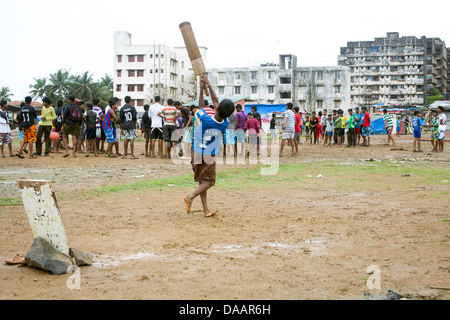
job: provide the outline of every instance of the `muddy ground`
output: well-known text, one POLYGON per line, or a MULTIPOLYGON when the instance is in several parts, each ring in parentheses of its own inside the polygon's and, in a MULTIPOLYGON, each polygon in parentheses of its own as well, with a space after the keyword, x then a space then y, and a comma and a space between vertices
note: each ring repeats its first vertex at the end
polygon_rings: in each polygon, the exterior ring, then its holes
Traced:
POLYGON ((195 183, 169 183, 165 178, 191 175, 190 164, 174 164, 169 160, 144 158, 141 154, 144 147, 142 142, 137 142, 137 159, 79 157, 75 159, 53 154, 47 158, 30 159, 0 158, 0 199, 6 199, 0 207, 0 260, 4 261, 17 253, 25 254, 31 245, 33 238, 16 183, 16 179, 44 179, 53 181, 70 246, 93 253, 94 264, 81 268, 81 289, 70 290, 67 285, 68 275, 55 276, 43 271, 22 266, 0 265, 0 299, 166 299, 365 299, 364 292, 381 297, 390 289, 410 299, 448 299, 450 283, 450 170, 450 145, 443 154, 432 153, 430 142, 423 142, 424 153, 413 153, 411 137, 400 136, 395 147, 385 145, 385 136, 374 136, 371 147, 351 148, 301 144, 299 156, 290 157, 288 148, 279 162, 285 165, 278 175, 266 179, 248 175, 253 165, 218 165, 218 173, 226 173, 208 195, 210 206, 221 211, 213 218, 204 218, 199 200, 195 200, 192 214, 186 214, 183 197, 195 188, 195 183), (381 270, 381 289, 369 290, 367 268, 374 265, 381 270), (104 188, 119 184, 139 186, 132 191, 104 188), (159 180, 164 186, 146 187, 138 183, 159 180), (374 165, 374 172, 361 170, 374 165))

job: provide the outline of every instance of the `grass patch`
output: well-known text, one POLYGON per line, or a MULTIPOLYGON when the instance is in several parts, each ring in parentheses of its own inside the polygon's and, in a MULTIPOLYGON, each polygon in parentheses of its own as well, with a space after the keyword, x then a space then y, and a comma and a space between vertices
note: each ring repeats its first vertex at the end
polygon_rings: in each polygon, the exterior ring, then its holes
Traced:
POLYGON ((22 202, 21 198, 10 198, 6 197, 4 198, 0 198, 0 206, 13 206, 22 204, 22 202))
MULTIPOLYGON (((246 190, 254 188, 302 188, 310 190, 327 189, 337 189, 342 191, 355 190, 362 190, 373 191, 394 189, 398 191, 406 191, 419 186, 425 186, 442 185, 442 179, 450 179, 450 170, 446 168, 433 167, 420 164, 402 164, 393 166, 390 162, 365 163, 356 163, 352 165, 345 165, 330 161, 318 162, 292 164, 281 164, 276 175, 266 176, 260 174, 262 166, 239 167, 231 169, 222 169, 217 171, 216 188, 232 188, 238 190, 246 190), (323 179, 317 178, 318 174, 323 174, 323 179)), ((151 190, 163 190, 173 185, 180 188, 193 188, 197 185, 193 179, 193 173, 181 176, 177 176, 95 188, 90 190, 94 195, 151 190)), ((448 191, 441 192, 443 196, 448 195, 448 191)))

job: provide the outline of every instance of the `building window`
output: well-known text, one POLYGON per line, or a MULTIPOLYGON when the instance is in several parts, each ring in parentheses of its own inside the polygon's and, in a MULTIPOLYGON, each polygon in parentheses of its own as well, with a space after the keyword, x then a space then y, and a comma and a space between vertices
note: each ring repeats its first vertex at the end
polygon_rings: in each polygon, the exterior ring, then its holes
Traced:
POLYGON ((160 73, 164 73, 164 70, 162 69, 161 68, 160 73))
POLYGON ((237 95, 241 94, 241 87, 239 86, 235 86, 234 89, 234 94, 238 94, 237 95))
POLYGON ((335 100, 334 103, 334 105, 336 109, 340 108, 341 102, 340 100, 335 100))
POLYGON ((268 79, 272 79, 273 77, 273 71, 268 71, 268 79))
POLYGON ((161 54, 161 58, 164 58, 164 54, 161 54))
POLYGON ((143 92, 144 90, 144 85, 137 85, 137 91, 139 92, 143 92))
POLYGON ((137 62, 144 62, 144 55, 138 55, 137 58, 137 62))
POLYGON ((290 99, 291 97, 291 92, 281 92, 280 94, 280 98, 283 99, 290 99))
POLYGON ((335 86, 335 93, 341 93, 341 86, 335 86))
POLYGON ((305 71, 300 71, 299 73, 299 77, 303 79, 307 76, 306 75, 305 71))
POLYGON ((149 70, 151 74, 153 73, 153 69, 151 69, 149 70))
POLYGON ((135 55, 129 55, 128 58, 128 62, 135 62, 135 55))
POLYGON ((316 103, 316 108, 320 109, 321 108, 323 107, 323 101, 321 100, 317 100, 316 103))
POLYGON ((181 64, 181 68, 184 69, 184 61, 182 61, 181 64))
POLYGON ((117 70, 117 77, 121 77, 121 71, 123 70, 117 70))
POLYGON ((150 54, 150 59, 153 59, 153 54, 150 54))
POLYGON ((257 72, 256 71, 252 71, 251 74, 251 78, 252 80, 256 80, 257 78, 257 72))
POLYGON ((121 92, 121 85, 119 84, 117 85, 116 86, 116 90, 117 92, 121 92))
POLYGON ((224 81, 225 79, 225 73, 224 72, 220 72, 219 71, 218 76, 219 81, 224 81))
POLYGON ((316 79, 322 80, 323 78, 323 71, 317 71, 316 74, 316 79))
POLYGON ((140 107, 144 106, 144 100, 142 99, 138 99, 136 100, 136 104, 139 108, 140 107))
POLYGON ((268 86, 268 92, 269 94, 273 94, 274 92, 274 86, 272 85, 273 86, 268 86))
POLYGON ((280 79, 280 83, 283 84, 290 84, 291 82, 291 77, 281 77, 280 79))
POLYGON ((235 80, 240 80, 241 78, 241 73, 239 72, 235 72, 235 80))
POLYGON ((133 70, 128 70, 128 77, 135 77, 135 71, 133 70))
POLYGON ((224 94, 225 87, 224 86, 220 86, 218 87, 219 91, 219 94, 222 94, 220 95, 224 94))
POLYGON ((128 92, 134 92, 135 90, 135 86, 133 85, 128 85, 128 92))
POLYGON ((117 62, 120 62, 118 63, 122 62, 122 55, 117 55, 117 62))
POLYGON ((251 93, 253 94, 257 94, 258 92, 257 88, 259 87, 256 86, 252 86, 251 89, 251 93))
POLYGON ((340 79, 341 77, 341 72, 338 70, 336 70, 335 73, 335 79, 340 79))
POLYGON ((137 77, 144 77, 144 70, 138 70, 137 73, 137 77))

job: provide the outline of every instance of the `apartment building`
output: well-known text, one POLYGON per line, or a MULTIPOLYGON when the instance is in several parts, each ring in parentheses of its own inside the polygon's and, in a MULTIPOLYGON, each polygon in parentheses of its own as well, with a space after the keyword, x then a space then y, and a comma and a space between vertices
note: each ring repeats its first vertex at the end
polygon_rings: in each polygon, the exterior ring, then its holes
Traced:
POLYGON ((350 67, 351 84, 350 91, 350 100, 352 104, 367 105, 381 104, 392 106, 421 105, 425 104, 427 93, 434 87, 444 94, 449 90, 448 82, 449 78, 447 60, 448 51, 443 41, 438 38, 428 38, 424 36, 420 38, 412 36, 400 37, 399 33, 393 32, 382 38, 376 38, 372 41, 364 41, 348 42, 346 47, 341 47, 340 54, 338 58, 338 65, 350 67))
MULTIPOLYGON (((137 107, 141 107, 145 104, 153 103, 155 95, 159 95, 164 102, 169 98, 183 102, 187 102, 195 99, 197 92, 197 80, 194 74, 188 54, 185 47, 176 47, 172 48, 165 45, 132 45, 132 35, 124 31, 115 32, 114 43, 114 96, 120 99, 119 106, 123 104, 123 98, 129 95, 132 99, 132 104, 137 107)), ((206 60, 207 47, 200 47, 201 54, 206 60)))
POLYGON ((207 68, 207 74, 212 86, 220 99, 235 96, 245 96, 248 104, 285 104, 290 102, 308 112, 336 108, 350 108, 350 68, 341 66, 327 67, 297 67, 297 56, 290 54, 279 56, 279 64, 269 63, 253 67, 219 68, 207 68))

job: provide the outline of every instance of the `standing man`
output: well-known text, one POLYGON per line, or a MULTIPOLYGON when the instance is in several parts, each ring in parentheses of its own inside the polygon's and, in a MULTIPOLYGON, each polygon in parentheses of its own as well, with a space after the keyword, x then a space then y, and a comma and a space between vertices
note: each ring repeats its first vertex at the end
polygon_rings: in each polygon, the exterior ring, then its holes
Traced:
POLYGON ((295 150, 295 154, 298 154, 298 145, 300 144, 301 130, 301 124, 302 126, 301 118, 301 114, 298 112, 300 111, 299 107, 294 107, 293 110, 294 110, 295 118, 295 131, 294 138, 295 150))
POLYGON ((158 156, 163 159, 163 119, 159 115, 164 107, 160 103, 160 97, 156 95, 155 99, 155 103, 150 107, 149 111, 149 115, 151 119, 152 126, 151 131, 151 157, 156 159, 155 150, 155 145, 157 139, 158 141, 158 156))
POLYGON ((62 100, 58 100, 58 104, 54 111, 55 111, 55 114, 56 118, 53 123, 54 124, 55 132, 59 133, 59 137, 57 140, 53 141, 53 151, 56 153, 60 153, 59 149, 61 145, 62 137, 62 123, 63 111, 62 107, 64 102, 62 100))
POLYGON ((116 157, 117 155, 113 153, 113 148, 116 142, 116 139, 113 130, 113 121, 119 122, 119 119, 117 118, 115 110, 117 109, 117 101, 114 97, 109 100, 109 108, 105 109, 105 115, 102 126, 105 134, 108 145, 106 152, 107 157, 116 157))
POLYGON ((100 106, 101 101, 97 98, 96 97, 93 101, 93 106, 92 111, 96 112, 97 116, 96 125, 96 139, 95 141, 97 150, 99 151, 104 149, 104 142, 106 138, 105 137, 104 131, 102 129, 102 123, 104 115, 103 110, 100 106), (102 143, 102 146, 99 144, 102 143))
MULTIPOLYGON (((262 127, 262 123, 261 116, 257 111, 257 107, 258 106, 254 105, 251 107, 251 111, 253 115, 253 118, 257 120, 259 123, 260 130, 263 131, 262 127)), ((257 154, 260 155, 260 151, 261 139, 259 134, 257 137, 257 154)))
POLYGON ((327 122, 328 122, 327 109, 323 110, 323 114, 321 118, 322 134, 324 142, 324 146, 326 144, 325 141, 327 129, 326 131, 327 122))
POLYGON ((42 137, 44 134, 45 144, 45 151, 44 156, 48 157, 50 152, 51 147, 51 143, 50 134, 52 130, 53 121, 56 119, 56 114, 54 109, 51 105, 51 102, 49 98, 45 97, 43 100, 43 105, 41 117, 41 121, 37 132, 36 151, 36 155, 41 156, 42 154, 42 137))
POLYGON ((362 145, 368 147, 370 146, 371 125, 370 119, 370 115, 367 111, 367 110, 366 106, 361 108, 362 114, 362 129, 361 134, 363 138, 363 142, 362 145))
POLYGON ((294 139, 295 133, 295 115, 293 111, 292 112, 293 107, 293 103, 288 103, 286 109, 284 116, 284 122, 282 128, 283 128, 282 139, 281 147, 280 149, 279 156, 282 157, 282 154, 286 140, 291 140, 291 142, 292 156, 294 156, 294 144, 292 141, 294 139))
POLYGON ((66 107, 64 111, 63 120, 63 138, 65 149, 65 153, 63 157, 69 157, 69 135, 72 135, 72 157, 76 159, 77 143, 78 137, 80 134, 80 126, 83 119, 83 111, 75 100, 75 96, 69 96, 68 99, 69 103, 66 107))
POLYGON ((246 143, 245 133, 244 129, 245 131, 246 122, 248 121, 248 117, 243 110, 241 105, 239 104, 238 104, 235 109, 236 109, 236 123, 235 127, 236 133, 235 131, 236 137, 236 150, 239 143, 240 148, 240 152, 237 154, 242 155, 244 155, 245 141, 246 143))
POLYGON ((121 133, 124 138, 124 150, 123 159, 127 159, 128 145, 130 143, 131 159, 137 159, 134 154, 134 141, 136 140, 137 120, 137 111, 135 107, 130 104, 131 100, 131 96, 126 96, 124 100, 126 104, 120 109, 120 113, 121 133))
POLYGON ((36 126, 37 120, 37 114, 35 110, 31 105, 32 98, 28 95, 25 99, 25 104, 21 110, 18 113, 17 117, 21 119, 22 126, 24 139, 18 154, 19 157, 21 157, 22 148, 25 143, 28 143, 29 151, 29 158, 35 160, 36 156, 33 152, 33 143, 36 143, 37 139, 36 135, 37 131, 36 126))
POLYGON ((145 140, 145 157, 150 157, 149 149, 151 136, 151 119, 149 116, 149 111, 150 107, 148 104, 144 105, 144 113, 142 119, 141 125, 141 129, 144 134, 145 140))
POLYGON ((347 147, 355 147, 356 145, 356 137, 355 130, 356 122, 358 121, 356 115, 353 114, 353 110, 349 108, 348 112, 350 116, 349 120, 347 121, 348 127, 348 132, 347 130, 348 138, 348 142, 347 147))
POLYGON ((391 145, 390 144, 391 139, 394 146, 395 144, 392 134, 393 130, 393 124, 394 126, 393 120, 391 116, 388 112, 386 108, 383 111, 384 116, 383 117, 385 125, 386 131, 387 131, 388 139, 386 144, 389 145, 391 145))
POLYGON ((8 101, 1 101, 0 104, 0 149, 1 157, 3 158, 5 157, 4 152, 4 145, 8 145, 9 153, 10 153, 10 157, 15 157, 12 153, 12 136, 11 131, 12 121, 9 119, 8 114, 6 110, 8 105, 8 101))
POLYGON ((356 107, 355 110, 355 115, 357 119, 356 126, 355 126, 356 144, 359 145, 360 143, 361 135, 362 119, 362 115, 360 112, 360 111, 359 107, 356 107))
POLYGON ((317 128, 319 123, 319 119, 316 116, 315 112, 313 111, 309 122, 310 132, 310 142, 312 145, 312 138, 314 138, 314 144, 318 143, 317 142, 317 128))
POLYGON ((443 152, 444 150, 445 132, 447 128, 447 118, 444 112, 443 113, 444 109, 441 105, 438 108, 438 121, 439 125, 438 129, 437 152, 443 152))
POLYGON ((173 138, 174 133, 176 129, 176 125, 175 120, 180 116, 180 112, 178 112, 177 108, 173 106, 173 100, 168 98, 167 103, 168 105, 161 110, 158 114, 163 120, 164 118, 163 133, 164 149, 165 155, 164 153, 164 158, 170 158, 170 151, 173 142, 178 141, 178 139, 173 138))

